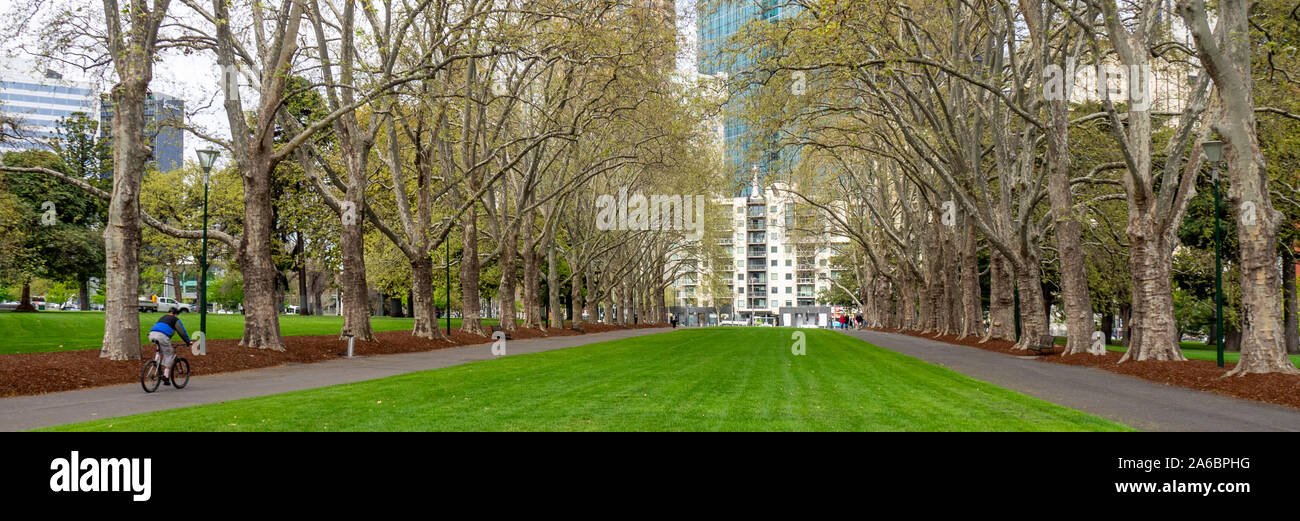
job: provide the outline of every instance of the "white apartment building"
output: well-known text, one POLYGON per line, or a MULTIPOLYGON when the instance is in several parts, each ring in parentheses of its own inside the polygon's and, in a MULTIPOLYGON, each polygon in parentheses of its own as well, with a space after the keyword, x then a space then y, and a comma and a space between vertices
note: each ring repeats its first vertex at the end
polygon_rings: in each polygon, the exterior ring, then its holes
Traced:
POLYGON ((795 202, 780 183, 765 190, 754 179, 749 196, 715 199, 714 203, 730 214, 730 233, 717 240, 732 262, 717 273, 686 274, 674 283, 677 307, 674 313, 684 325, 712 324, 740 321, 749 324, 809 325, 821 320, 823 327, 831 308, 818 300, 818 294, 832 285, 825 279, 844 269, 831 263, 839 247, 849 244, 846 238, 832 236, 818 241, 801 240, 793 229, 806 230, 814 226, 819 219, 814 213, 797 214, 795 202), (726 281, 726 293, 719 295, 707 295, 700 286, 701 279, 716 275, 726 281))
POLYGON ((0 143, 0 152, 4 152, 48 147, 44 144, 49 138, 57 137, 58 121, 79 111, 94 119, 99 117, 99 96, 92 83, 66 80, 58 73, 49 71, 39 74, 11 65, 0 67, 0 112, 15 119, 19 126, 20 138, 0 143))

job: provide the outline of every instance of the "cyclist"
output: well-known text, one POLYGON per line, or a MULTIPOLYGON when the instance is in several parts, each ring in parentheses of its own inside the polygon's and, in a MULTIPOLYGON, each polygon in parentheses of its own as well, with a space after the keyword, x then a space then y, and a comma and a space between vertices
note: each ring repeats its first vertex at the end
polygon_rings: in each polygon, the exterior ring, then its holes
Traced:
POLYGON ((149 335, 149 340, 157 343, 163 355, 162 365, 163 369, 162 384, 170 385, 170 371, 174 358, 174 353, 170 339, 173 334, 179 334, 180 338, 185 341, 187 347, 193 345, 181 321, 177 315, 178 311, 174 308, 158 320, 151 329, 149 335))

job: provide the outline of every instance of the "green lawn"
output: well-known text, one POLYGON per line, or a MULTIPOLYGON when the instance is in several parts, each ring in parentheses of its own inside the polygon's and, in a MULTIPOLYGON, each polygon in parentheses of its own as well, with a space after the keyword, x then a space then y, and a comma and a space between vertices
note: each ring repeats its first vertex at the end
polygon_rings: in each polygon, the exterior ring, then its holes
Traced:
MULTIPOLYGON (((876 347, 848 336, 821 330, 805 330, 807 355, 792 356, 790 328, 708 328, 676 331, 529 355, 520 355, 363 382, 63 426, 53 430, 176 431, 416 431, 438 430, 537 431, 1022 431, 1129 430, 1125 426, 978 381, 939 366, 876 347)), ((202 375, 190 384, 201 387, 202 375)))
MULTIPOLYGON (((1217 352, 1216 347, 1205 343, 1184 341, 1179 344, 1185 357, 1191 360, 1198 360, 1217 361, 1217 352)), ((1240 352, 1225 351, 1224 358, 1226 363, 1235 363, 1239 362, 1240 352)), ((1107 350, 1115 352, 1125 352, 1127 348, 1117 344, 1107 344, 1107 350)), ((1300 355, 1289 355, 1291 362, 1300 368, 1300 355)), ((1055 343, 1063 346, 1066 342, 1066 338, 1057 336, 1055 343)))
MULTIPOLYGON (((102 345, 105 317, 103 312, 86 311, 82 312, 45 311, 34 313, 0 312, 0 350, 0 354, 89 349, 98 349, 102 345)), ((342 326, 342 316, 325 316, 280 315, 281 333, 286 336, 338 334, 342 326)), ((206 321, 209 339, 236 339, 242 337, 244 315, 209 314, 206 321)), ((371 317, 372 328, 376 331, 410 330, 413 318, 371 317)), ((147 331, 162 313, 141 313, 139 317, 141 329, 141 343, 147 343, 147 331)), ((190 334, 199 330, 199 316, 194 313, 184 313, 179 315, 190 334)), ((459 327, 460 319, 452 319, 453 327, 459 327)), ((488 319, 484 323, 495 324, 496 319, 488 319)))

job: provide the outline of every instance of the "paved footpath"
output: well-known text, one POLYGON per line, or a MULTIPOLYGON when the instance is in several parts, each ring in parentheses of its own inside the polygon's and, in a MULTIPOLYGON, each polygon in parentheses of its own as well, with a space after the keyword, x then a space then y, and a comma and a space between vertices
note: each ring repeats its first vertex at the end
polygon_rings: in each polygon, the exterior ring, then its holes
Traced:
POLYGON ((974 378, 1058 404, 1106 418, 1146 431, 1300 431, 1300 410, 1160 384, 1098 369, 1022 359, 1000 353, 905 335, 870 331, 849 331, 845 333, 878 346, 939 365, 974 378))
MULTIPOLYGON (((186 388, 180 391, 163 385, 154 393, 145 394, 138 383, 48 394, 0 399, 0 431, 14 431, 212 403, 367 380, 491 359, 491 343, 424 352, 371 356, 209 375, 195 374, 186 388)), ((575 336, 563 336, 507 341, 508 355, 533 353, 664 332, 666 327, 618 330, 575 336)))

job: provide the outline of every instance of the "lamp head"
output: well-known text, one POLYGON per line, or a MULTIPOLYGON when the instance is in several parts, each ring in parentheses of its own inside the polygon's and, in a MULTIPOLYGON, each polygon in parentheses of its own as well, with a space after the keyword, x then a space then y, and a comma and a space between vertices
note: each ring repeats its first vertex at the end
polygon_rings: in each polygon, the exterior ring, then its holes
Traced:
POLYGON ((1212 162, 1218 162, 1222 160, 1223 156, 1223 142, 1215 140, 1213 141, 1207 141, 1202 143, 1202 147, 1207 159, 1212 162))
POLYGON ((202 169, 206 172, 210 171, 215 162, 215 160, 219 155, 218 151, 210 149, 201 149, 196 151, 202 169))

